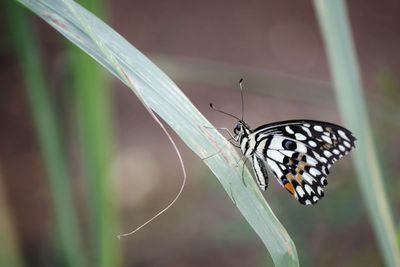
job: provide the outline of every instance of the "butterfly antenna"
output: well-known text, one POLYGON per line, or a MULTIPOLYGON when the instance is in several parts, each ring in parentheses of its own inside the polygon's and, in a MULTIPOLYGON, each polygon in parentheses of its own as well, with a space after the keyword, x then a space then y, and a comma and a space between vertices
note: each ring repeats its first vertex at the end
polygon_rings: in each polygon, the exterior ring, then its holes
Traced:
POLYGON ((242 113, 242 122, 244 119, 244 100, 243 89, 242 84, 244 79, 242 77, 239 81, 239 85, 241 93, 241 97, 242 113))
POLYGON ((210 107, 214 110, 223 114, 227 115, 236 119, 240 121, 241 120, 237 117, 233 115, 223 111, 214 107, 215 106, 211 103, 210 102, 210 107))

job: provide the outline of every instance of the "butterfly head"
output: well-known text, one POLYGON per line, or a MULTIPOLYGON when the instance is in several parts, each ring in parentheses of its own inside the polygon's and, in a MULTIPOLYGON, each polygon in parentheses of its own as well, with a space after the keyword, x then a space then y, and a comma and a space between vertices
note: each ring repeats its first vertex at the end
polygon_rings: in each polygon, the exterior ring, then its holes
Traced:
POLYGON ((244 121, 240 120, 239 120, 233 130, 235 139, 238 143, 244 136, 246 136, 251 133, 251 129, 250 128, 244 121))

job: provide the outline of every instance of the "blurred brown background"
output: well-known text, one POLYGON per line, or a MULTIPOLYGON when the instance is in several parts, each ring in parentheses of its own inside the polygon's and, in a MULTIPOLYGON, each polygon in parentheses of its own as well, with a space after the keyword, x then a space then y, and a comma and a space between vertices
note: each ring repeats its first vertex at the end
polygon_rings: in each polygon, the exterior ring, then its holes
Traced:
MULTIPOLYGON (((109 24, 137 48, 148 56, 168 74, 202 113, 216 126, 234 127, 234 120, 209 110, 210 101, 227 112, 240 114, 240 96, 237 82, 241 77, 245 78, 246 121, 254 127, 272 121, 301 118, 321 120, 342 124, 337 108, 322 40, 311 1, 138 1, 117 0, 104 2, 104 14, 109 24)), ((170 210, 136 234, 119 242, 122 250, 117 252, 120 266, 273 266, 270 256, 259 239, 231 202, 215 178, 200 160, 175 136, 187 167, 188 182, 181 198, 170 210)), ((20 66, 9 38, 9 21, 1 14, 0 117, 0 166, 5 200, 21 253, 20 257, 26 266, 66 266, 58 255, 52 200, 30 110, 27 101, 20 66)), ((114 139, 111 145, 109 188, 119 227, 113 236, 140 225, 169 203, 179 189, 182 174, 171 144, 131 91, 110 75, 106 74, 111 88, 111 130, 114 139)), ((295 243, 302 266, 379 266, 383 265, 354 175, 350 156, 335 165, 330 176, 326 196, 317 206, 307 207, 299 205, 272 179, 265 197, 295 243)), ((349 14, 373 125, 386 176, 387 193, 398 227, 400 202, 399 152, 399 118, 400 1, 348 1, 349 14)), ((91 251, 89 208, 86 204, 89 187, 81 165, 80 144, 77 137, 74 97, 69 81, 71 74, 67 40, 32 13, 27 12, 38 40, 46 75, 56 109, 71 177, 73 196, 78 212, 77 219, 81 228, 85 251, 91 251)))

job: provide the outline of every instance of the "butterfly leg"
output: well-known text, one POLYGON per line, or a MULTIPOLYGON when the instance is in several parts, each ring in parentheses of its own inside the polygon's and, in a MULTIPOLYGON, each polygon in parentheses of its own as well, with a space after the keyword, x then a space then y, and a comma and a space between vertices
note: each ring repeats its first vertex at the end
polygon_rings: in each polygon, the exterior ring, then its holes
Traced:
POLYGON ((221 130, 226 131, 232 139, 236 139, 235 138, 228 128, 224 127, 220 127, 216 128, 207 126, 203 126, 208 129, 221 130))
MULTIPOLYGON (((248 159, 249 158, 246 158, 243 163, 242 168, 242 180, 243 184, 247 187, 247 186, 244 179, 244 167, 248 159)), ((232 186, 230 182, 230 195, 232 200, 235 205, 237 205, 232 190, 232 186)), ((243 155, 237 164, 242 160, 244 156, 243 155)), ((236 166, 237 168, 237 165, 236 166)))
MULTIPOLYGON (((225 143, 224 145, 217 150, 217 152, 203 158, 200 159, 205 160, 210 158, 218 154, 224 149, 227 144, 228 146, 228 143, 225 143)), ((231 142, 231 138, 228 139, 228 140, 230 144, 238 148, 240 147, 234 143, 231 142)))
POLYGON ((247 187, 247 185, 244 178, 244 168, 246 163, 248 159, 247 156, 243 163, 242 168, 242 180, 243 184, 247 187))

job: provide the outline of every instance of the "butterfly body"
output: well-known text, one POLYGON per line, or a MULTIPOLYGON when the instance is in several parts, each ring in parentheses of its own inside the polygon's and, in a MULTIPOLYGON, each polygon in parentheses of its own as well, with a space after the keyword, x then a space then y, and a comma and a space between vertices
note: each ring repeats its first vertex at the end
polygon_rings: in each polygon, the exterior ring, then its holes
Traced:
POLYGON ((318 121, 306 120, 295 120, 278 122, 260 126, 253 130, 242 120, 239 120, 234 129, 234 139, 239 145, 244 156, 251 159, 253 167, 258 183, 262 190, 266 190, 268 186, 268 174, 273 174, 281 185, 296 199, 302 204, 309 205, 317 203, 324 195, 323 189, 327 184, 326 178, 333 163, 348 153, 354 146, 355 139, 350 131, 340 126, 330 123, 318 121))

